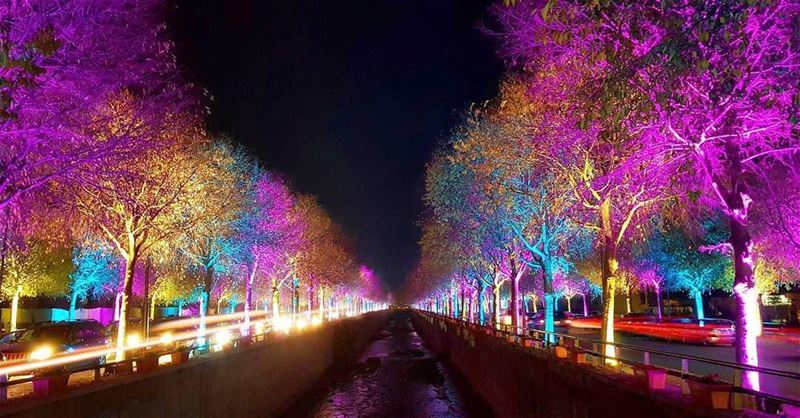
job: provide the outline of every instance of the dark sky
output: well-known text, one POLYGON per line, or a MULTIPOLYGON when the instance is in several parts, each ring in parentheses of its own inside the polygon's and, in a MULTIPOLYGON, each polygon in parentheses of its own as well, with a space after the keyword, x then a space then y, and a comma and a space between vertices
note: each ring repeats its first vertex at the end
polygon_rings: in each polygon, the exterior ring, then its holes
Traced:
POLYGON ((494 52, 494 44, 476 29, 489 1, 423 0, 181 0, 171 20, 180 60, 190 79, 207 88, 214 97, 209 125, 214 132, 226 132, 249 148, 270 168, 287 174, 298 192, 315 194, 326 209, 355 240, 361 261, 375 268, 391 287, 398 288, 416 260, 419 232, 415 224, 421 210, 424 166, 433 147, 456 121, 458 112, 470 102, 493 97, 502 67, 494 52))

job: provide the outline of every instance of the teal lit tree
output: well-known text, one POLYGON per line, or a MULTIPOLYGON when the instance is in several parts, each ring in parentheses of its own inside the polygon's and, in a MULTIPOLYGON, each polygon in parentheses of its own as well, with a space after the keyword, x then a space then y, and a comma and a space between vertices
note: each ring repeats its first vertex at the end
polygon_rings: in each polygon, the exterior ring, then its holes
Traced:
POLYGON ((84 300, 90 296, 97 297, 115 290, 119 282, 120 264, 119 258, 112 248, 106 246, 99 242, 84 242, 74 248, 72 258, 75 269, 70 275, 69 290, 70 294, 69 319, 76 319, 76 306, 78 301, 84 300))

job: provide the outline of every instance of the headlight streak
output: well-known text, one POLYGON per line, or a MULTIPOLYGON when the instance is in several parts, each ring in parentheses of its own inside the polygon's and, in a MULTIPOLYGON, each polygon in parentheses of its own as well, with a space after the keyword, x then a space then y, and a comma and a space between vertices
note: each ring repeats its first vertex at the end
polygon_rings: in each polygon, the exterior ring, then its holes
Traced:
MULTIPOLYGON (((0 368, 0 375, 18 375, 32 372, 37 370, 98 358, 104 356, 113 357, 116 348, 109 345, 79 349, 69 352, 53 353, 49 359, 13 362, 0 368)), ((185 328, 200 323, 200 318, 189 318, 191 319, 173 321, 152 328, 153 331, 161 331, 185 328)), ((139 341, 125 346, 124 351, 133 351, 163 344, 161 337, 139 341)), ((211 316, 206 317, 206 324, 228 321, 244 317, 245 312, 240 313, 211 316)), ((172 342, 193 340, 198 337, 198 331, 194 329, 185 331, 172 333, 172 342)), ((236 323, 207 328, 202 336, 207 337, 224 330, 230 331, 239 328, 242 324, 236 323)), ((263 312, 250 312, 250 319, 261 318, 267 331, 271 322, 263 312)), ((324 315, 327 309, 312 310, 312 314, 324 315)), ((291 325, 291 315, 279 316, 279 321, 283 318, 288 319, 291 325)), ((317 325, 316 320, 312 320, 313 325, 317 325)), ((297 315, 305 315, 306 311, 297 315)))

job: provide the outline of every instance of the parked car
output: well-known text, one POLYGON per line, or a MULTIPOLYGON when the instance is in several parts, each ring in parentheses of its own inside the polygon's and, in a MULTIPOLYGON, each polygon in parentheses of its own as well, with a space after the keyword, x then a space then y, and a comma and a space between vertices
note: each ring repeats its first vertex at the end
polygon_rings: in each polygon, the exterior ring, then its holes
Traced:
POLYGON ((19 329, 21 330, 17 330, 10 332, 6 333, 1 337, 0 338, 0 346, 6 345, 14 342, 25 330, 26 329, 19 329))
MULTIPOLYGON (((51 322, 36 324, 12 337, 4 344, 0 345, 0 351, 3 361, 11 362, 34 361, 46 360, 77 350, 109 346, 109 339, 103 327, 99 322, 91 320, 79 320, 77 321, 51 322)), ((95 365, 101 365, 105 363, 105 354, 97 357, 66 364, 57 368, 51 367, 34 372, 34 374, 45 374, 53 371, 74 370, 95 365)))

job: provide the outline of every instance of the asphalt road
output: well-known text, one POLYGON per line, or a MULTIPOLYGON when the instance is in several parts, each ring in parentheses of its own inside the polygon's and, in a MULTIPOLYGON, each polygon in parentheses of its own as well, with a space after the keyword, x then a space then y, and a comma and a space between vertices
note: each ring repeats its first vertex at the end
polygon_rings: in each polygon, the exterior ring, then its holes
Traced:
MULTIPOLYGON (((734 347, 705 346, 653 340, 645 337, 616 332, 616 341, 649 349, 731 362, 735 361, 734 347)), ((800 373, 800 344, 795 344, 775 338, 760 338, 758 345, 760 366, 768 368, 800 373)), ((761 390, 765 392, 800 399, 800 382, 782 377, 761 374, 761 390)), ((726 367, 702 363, 695 361, 689 361, 689 372, 700 375, 717 374, 723 379, 729 381, 733 380, 733 370, 726 367)), ((651 354, 651 364, 664 367, 681 370, 681 359, 651 354)), ((569 328, 567 334, 599 340, 600 336, 599 330, 577 329, 569 328)), ((621 350, 619 354, 622 358, 642 362, 642 353, 628 350, 621 350)))

